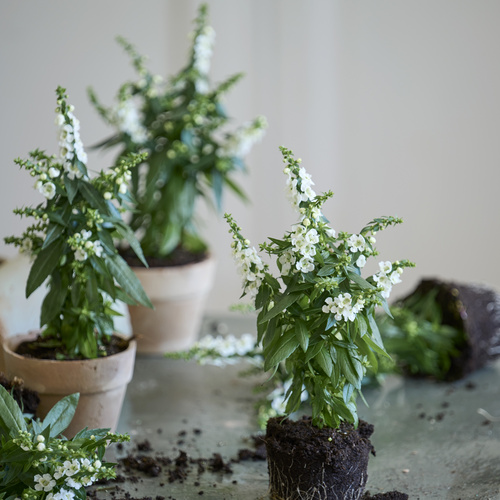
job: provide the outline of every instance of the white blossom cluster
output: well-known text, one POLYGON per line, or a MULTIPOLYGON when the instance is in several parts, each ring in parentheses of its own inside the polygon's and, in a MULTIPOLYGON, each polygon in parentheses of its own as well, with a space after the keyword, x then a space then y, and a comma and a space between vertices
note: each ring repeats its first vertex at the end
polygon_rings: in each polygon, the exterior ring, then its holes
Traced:
MULTIPOLYGON (((107 470, 98 459, 76 458, 62 462, 49 462, 46 456, 39 459, 39 463, 45 463, 44 467, 50 467, 49 472, 34 475, 34 491, 42 493, 49 493, 43 497, 47 500, 70 500, 77 497, 75 491, 93 484, 98 478, 98 472, 107 470)), ((20 447, 23 451, 46 452, 49 454, 54 450, 46 446, 46 441, 43 435, 37 435, 33 442, 30 433, 20 431, 19 438, 13 439, 20 447)), ((58 447, 65 446, 58 443, 58 447)))
POLYGON ((403 269, 398 267, 394 271, 391 261, 384 261, 379 263, 380 272, 373 276, 374 281, 377 283, 379 288, 381 288, 381 294, 384 298, 388 299, 391 293, 393 285, 397 284, 401 282, 401 276, 403 272, 403 269))
MULTIPOLYGON (((372 249, 370 247, 367 243, 364 236, 360 234, 352 234, 346 241, 348 247, 350 252, 355 253, 360 253, 356 261, 356 266, 361 269, 365 266, 366 262, 366 257, 372 253, 372 249)), ((377 240, 372 236, 368 236, 369 243, 374 244, 377 240)))
POLYGON ((330 297, 326 297, 322 310, 325 313, 333 313, 337 321, 343 320, 346 321, 354 321, 357 315, 364 307, 365 301, 360 297, 357 298, 355 302, 350 293, 343 293, 345 294, 340 294, 334 298, 330 297))
POLYGON ((102 244, 99 240, 92 241, 90 238, 92 237, 92 232, 88 230, 83 230, 80 232, 76 232, 70 240, 71 248, 74 252, 74 256, 77 261, 81 262, 86 261, 89 255, 96 255, 97 257, 101 257, 104 250, 102 244))
POLYGON ((195 353, 193 357, 201 364, 209 364, 217 366, 221 366, 233 364, 239 362, 241 358, 255 353, 255 336, 249 333, 245 333, 238 337, 231 334, 223 336, 219 335, 215 337, 210 335, 207 335, 200 339, 192 348, 192 352, 195 353))
POLYGON ((73 114, 74 107, 69 104, 66 114, 57 113, 56 122, 59 129, 59 139, 60 155, 64 170, 67 172, 70 179, 81 178, 83 174, 76 164, 75 157, 84 165, 87 163, 87 155, 83 148, 83 144, 80 138, 80 125, 79 121, 73 114))
POLYGON ((205 26, 197 36, 196 36, 193 47, 193 67, 205 76, 210 71, 210 63, 213 52, 213 48, 216 32, 211 26, 205 26))
POLYGON ((233 157, 244 157, 249 153, 255 143, 261 140, 267 127, 267 120, 262 115, 254 121, 243 125, 233 134, 229 137, 227 142, 224 145, 224 154, 233 157))
POLYGON ((144 144, 148 139, 148 132, 141 122, 137 108, 131 99, 125 99, 120 101, 116 108, 112 112, 112 121, 121 132, 128 135, 134 144, 144 144))
POLYGON ((295 175, 293 171, 288 167, 286 167, 283 172, 288 175, 286 183, 286 193, 287 197, 293 206, 298 209, 301 202, 312 201, 316 196, 316 192, 311 188, 314 184, 311 177, 302 166, 298 171, 298 175, 295 175))
MULTIPOLYGON (((233 256, 238 270, 243 279, 244 293, 248 294, 251 298, 255 298, 258 292, 260 286, 265 275, 265 265, 255 249, 256 248, 245 246, 238 240, 233 240, 232 244, 233 252, 233 256)), ((245 245, 248 243, 245 240, 245 245)))

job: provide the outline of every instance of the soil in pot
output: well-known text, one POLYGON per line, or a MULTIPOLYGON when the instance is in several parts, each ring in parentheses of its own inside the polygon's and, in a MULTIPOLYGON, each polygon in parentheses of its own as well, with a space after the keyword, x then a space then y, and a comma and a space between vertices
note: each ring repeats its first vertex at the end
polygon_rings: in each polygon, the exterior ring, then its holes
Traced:
POLYGON ((367 479, 367 466, 370 453, 375 452, 369 439, 374 429, 372 425, 360 420, 357 430, 352 424, 344 423, 337 429, 326 427, 320 428, 313 426, 309 416, 297 421, 281 418, 273 418, 268 421, 265 440, 267 451, 271 498, 278 500, 336 500, 361 499, 367 479))
MULTIPOLYGON (((166 257, 156 257, 146 256, 146 260, 148 263, 149 267, 171 267, 192 264, 205 260, 208 256, 208 252, 191 252, 181 247, 177 247, 173 252, 166 257)), ((131 267, 143 267, 142 263, 135 253, 129 248, 120 249, 120 254, 131 267)))

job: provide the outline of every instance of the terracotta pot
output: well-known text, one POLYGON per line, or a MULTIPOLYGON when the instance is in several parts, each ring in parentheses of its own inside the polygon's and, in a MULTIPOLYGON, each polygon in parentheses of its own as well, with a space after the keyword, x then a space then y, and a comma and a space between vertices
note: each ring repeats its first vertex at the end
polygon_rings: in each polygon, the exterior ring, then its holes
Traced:
POLYGON ((270 483, 270 497, 275 500, 356 500, 362 497, 367 479, 367 470, 369 455, 373 450, 369 438, 373 431, 373 426, 361 420, 357 429, 350 424, 342 424, 339 429, 324 427, 322 429, 312 426, 310 417, 297 421, 280 418, 272 418, 268 421, 265 439, 270 483))
POLYGON ((4 341, 4 360, 6 375, 10 378, 17 377, 23 379, 26 387, 37 392, 41 398, 37 411, 37 416, 43 418, 54 404, 63 397, 76 392, 80 393, 79 403, 74 418, 64 434, 69 438, 85 427, 91 428, 109 428, 114 432, 118 422, 127 386, 132 378, 135 360, 136 342, 132 340, 125 351, 105 358, 66 361, 54 360, 43 360, 21 356, 14 352, 20 342, 33 339, 36 335, 10 337, 4 341))
POLYGON ((134 271, 155 308, 154 310, 141 306, 129 306, 130 319, 134 336, 137 341, 137 352, 143 354, 158 354, 189 349, 197 339, 201 325, 207 296, 212 287, 215 274, 215 260, 212 256, 200 262, 180 266, 144 268, 132 267, 134 271))

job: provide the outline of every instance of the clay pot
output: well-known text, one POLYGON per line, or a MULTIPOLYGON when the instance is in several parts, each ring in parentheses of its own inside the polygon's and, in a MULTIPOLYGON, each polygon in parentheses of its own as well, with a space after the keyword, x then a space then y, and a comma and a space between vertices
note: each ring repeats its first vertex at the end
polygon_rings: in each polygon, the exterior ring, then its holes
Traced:
POLYGON ((207 296, 212 287, 215 273, 215 259, 209 256, 206 260, 195 263, 168 267, 132 268, 154 306, 154 310, 139 306, 129 306, 130 319, 134 336, 137 341, 137 352, 143 354, 158 354, 189 349, 197 339, 201 325, 207 296))
POLYGON ((369 454, 374 451, 369 439, 374 427, 361 420, 357 429, 350 424, 343 423, 339 429, 324 427, 322 429, 312 426, 310 417, 295 421, 282 418, 272 418, 268 421, 265 439, 270 483, 270 495, 273 500, 356 500, 362 497, 367 479, 367 470, 369 454))
POLYGON ((46 360, 27 357, 16 354, 15 350, 18 344, 27 340, 34 340, 35 335, 16 336, 4 340, 4 360, 6 376, 10 378, 16 377, 23 380, 26 387, 39 393, 40 401, 36 415, 42 419, 57 401, 69 394, 80 393, 79 403, 74 418, 64 434, 69 438, 84 428, 110 428, 112 432, 116 430, 127 386, 132 378, 135 360, 136 342, 132 340, 126 350, 105 358, 82 360, 46 360))

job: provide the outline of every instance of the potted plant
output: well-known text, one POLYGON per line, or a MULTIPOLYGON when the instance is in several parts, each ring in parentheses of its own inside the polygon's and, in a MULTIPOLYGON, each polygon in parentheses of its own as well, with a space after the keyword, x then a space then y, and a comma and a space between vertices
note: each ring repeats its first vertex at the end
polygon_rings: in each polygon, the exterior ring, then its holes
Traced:
POLYGON ((56 108, 60 150, 59 159, 36 149, 27 160, 17 159, 15 163, 28 171, 35 181, 35 188, 46 198, 38 206, 16 209, 15 214, 36 219, 19 237, 6 237, 5 241, 30 254, 33 260, 26 284, 27 297, 46 282, 47 292, 41 306, 40 320, 41 334, 22 342, 14 336, 4 339, 4 357, 6 376, 22 378, 27 387, 38 392, 41 400, 38 413, 41 417, 63 396, 77 392, 81 394, 80 405, 68 431, 88 426, 115 428, 127 384, 132 376, 135 357, 136 342, 114 335, 113 317, 117 314, 115 306, 117 300, 151 306, 150 302, 137 278, 117 251, 113 243, 114 237, 126 238, 142 260, 140 247, 132 231, 122 220, 119 207, 127 198, 126 179, 130 174, 130 167, 142 160, 144 155, 133 155, 114 168, 90 178, 86 166, 87 159, 79 134, 79 123, 67 101, 66 90, 58 86, 56 108))
POLYGON ((257 321, 258 342, 262 347, 265 370, 273 373, 283 368, 292 380, 285 396, 285 415, 290 415, 299 408, 304 390, 309 396, 311 415, 297 421, 284 417, 272 418, 267 422, 266 441, 271 497, 277 499, 314 499, 361 498, 367 478, 366 468, 371 447, 369 439, 374 427, 358 419, 356 401, 367 368, 376 368, 376 354, 387 356, 375 319, 375 309, 380 305, 388 313, 387 300, 394 285, 400 282, 403 268, 414 265, 407 261, 380 261, 378 272, 366 278, 361 275, 367 259, 376 255, 375 234, 388 226, 401 223, 401 219, 392 217, 375 218, 357 234, 334 231, 322 213, 322 206, 332 193, 316 195, 311 178, 290 150, 281 147, 287 178, 287 193, 300 218, 281 239, 271 238, 259 248, 274 259, 279 272, 277 278, 244 236, 232 217, 226 214, 233 240, 232 245, 235 259, 243 278, 243 293, 252 299, 258 312, 257 321))
POLYGON ((149 72, 145 66, 143 57, 123 38, 117 38, 131 58, 140 79, 122 85, 118 93, 116 107, 108 108, 99 103, 94 91, 89 90, 90 99, 104 120, 116 128, 116 134, 100 145, 107 147, 120 145, 119 159, 131 152, 148 151, 148 158, 132 170, 131 189, 134 201, 130 208, 130 225, 137 234, 150 268, 146 269, 137 261, 129 260, 155 306, 155 311, 133 306, 130 311, 133 330, 138 339, 138 351, 151 353, 186 349, 191 346, 198 334, 206 296, 212 286, 215 271, 213 259, 196 223, 196 201, 203 199, 221 209, 224 188, 228 188, 243 199, 245 195, 232 176, 245 169, 243 159, 266 128, 265 118, 260 117, 232 132, 226 130, 228 119, 221 102, 223 96, 241 78, 241 74, 232 76, 211 90, 208 75, 215 32, 207 23, 207 5, 202 5, 199 10, 188 65, 167 82, 149 72))
POLYGON ((83 429, 69 440, 61 436, 74 415, 79 398, 78 394, 66 396, 53 407, 42 421, 24 417, 15 400, 4 387, 0 386, 0 500, 9 500, 23 499, 32 500, 58 500, 83 499, 87 498, 85 488, 102 479, 111 479, 116 477, 113 465, 104 461, 104 454, 107 446, 111 443, 129 441, 129 436, 110 433, 108 429, 83 429))

